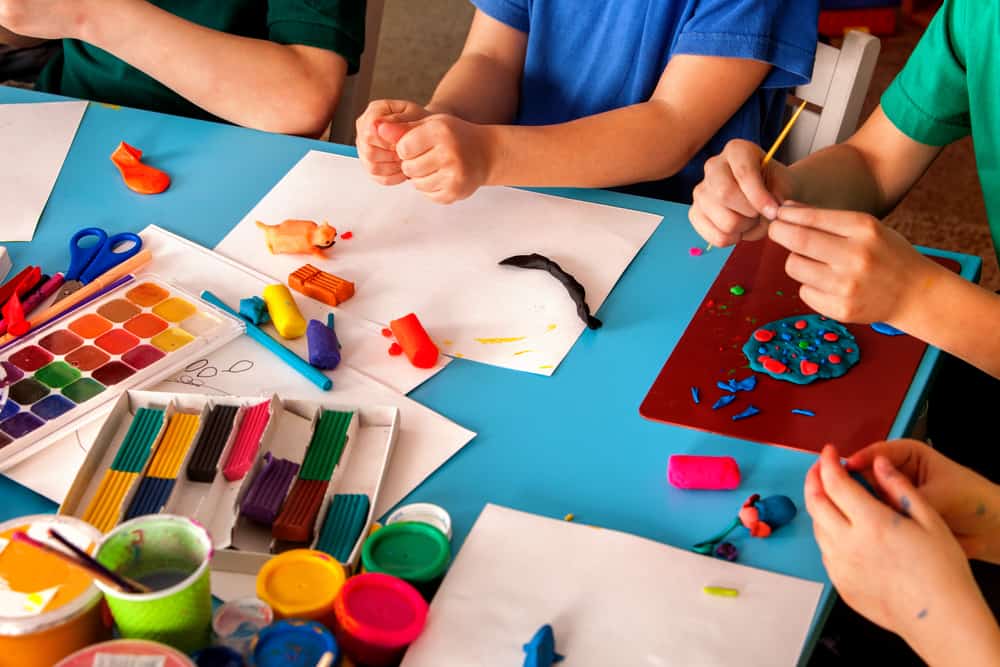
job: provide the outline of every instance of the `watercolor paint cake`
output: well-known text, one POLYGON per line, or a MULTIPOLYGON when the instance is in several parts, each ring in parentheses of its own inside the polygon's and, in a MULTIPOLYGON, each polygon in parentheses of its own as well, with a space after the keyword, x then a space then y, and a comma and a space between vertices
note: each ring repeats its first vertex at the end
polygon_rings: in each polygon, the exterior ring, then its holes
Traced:
POLYGON ((244 328, 238 320, 159 278, 142 276, 123 285, 82 308, 48 324, 0 352, 0 362, 8 395, 0 411, 0 462, 74 426, 74 422, 121 394, 124 390, 158 382, 197 356, 215 349, 241 334, 244 328))

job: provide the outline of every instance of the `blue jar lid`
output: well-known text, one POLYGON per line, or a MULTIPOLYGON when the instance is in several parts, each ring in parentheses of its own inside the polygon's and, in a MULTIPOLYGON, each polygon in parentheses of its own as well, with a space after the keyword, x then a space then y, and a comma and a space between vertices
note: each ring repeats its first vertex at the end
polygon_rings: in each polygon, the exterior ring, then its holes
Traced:
POLYGON ((332 664, 337 664, 341 654, 332 635, 326 627, 314 621, 284 620, 268 626, 259 633, 253 652, 254 664, 258 667, 314 667, 326 653, 333 653, 332 664))

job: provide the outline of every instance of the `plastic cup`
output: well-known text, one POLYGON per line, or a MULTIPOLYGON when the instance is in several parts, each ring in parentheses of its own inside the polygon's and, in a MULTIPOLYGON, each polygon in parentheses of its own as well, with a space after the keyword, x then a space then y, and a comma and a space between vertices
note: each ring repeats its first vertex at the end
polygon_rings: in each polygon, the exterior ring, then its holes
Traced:
POLYGON ((351 578, 343 586, 334 603, 335 625, 334 634, 346 657, 367 667, 386 667, 397 664, 406 649, 423 632, 429 605, 415 588, 401 579, 380 573, 366 573, 351 578))
POLYGON ((427 523, 403 521, 387 525, 370 535, 364 543, 362 551, 362 563, 365 571, 387 574, 403 579, 419 590, 426 600, 430 601, 441 582, 451 560, 450 542, 442 531, 427 523))
POLYGON ((204 528, 185 517, 169 515, 151 515, 134 519, 120 525, 107 535, 98 547, 96 559, 115 572, 136 580, 153 589, 151 593, 135 594, 124 593, 98 581, 122 637, 132 639, 147 639, 164 643, 189 654, 210 643, 212 611, 209 566, 213 551, 210 537, 204 528))
POLYGON ((261 630, 273 622, 274 616, 272 609, 264 602, 255 597, 250 597, 227 601, 215 613, 212 623, 212 628, 217 643, 234 650, 246 658, 251 655, 254 641, 261 630))
POLYGON ((333 628, 332 604, 346 579, 346 575, 342 566, 328 554, 310 549, 295 549, 276 556, 267 561, 258 573, 256 584, 256 595, 273 609, 275 620, 293 618, 319 621, 328 627, 333 628))
POLYGON ((95 644, 79 651, 59 662, 55 667, 93 667, 100 664, 115 665, 156 665, 160 667, 195 667, 195 663, 181 653, 165 645, 149 641, 122 639, 95 644))

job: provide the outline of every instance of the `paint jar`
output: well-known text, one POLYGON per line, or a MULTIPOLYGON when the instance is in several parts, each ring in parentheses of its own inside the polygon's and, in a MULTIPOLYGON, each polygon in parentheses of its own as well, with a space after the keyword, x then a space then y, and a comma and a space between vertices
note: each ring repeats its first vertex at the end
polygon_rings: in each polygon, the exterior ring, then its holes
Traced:
POLYGON ((318 664, 326 654, 332 654, 331 666, 338 665, 340 658, 340 650, 331 632, 324 626, 314 621, 284 620, 270 626, 260 633, 254 647, 253 664, 257 667, 313 667, 318 664))
POLYGON ((102 535, 89 524, 73 517, 52 515, 35 515, 10 520, 0 525, 0 577, 10 589, 0 592, 0 663, 28 667, 49 667, 64 657, 88 645, 111 638, 111 625, 103 610, 101 591, 94 584, 92 577, 56 557, 21 543, 9 541, 15 531, 24 531, 43 542, 53 544, 47 533, 49 527, 54 528, 84 550, 92 553, 102 535))
POLYGON ((377 572, 399 577, 417 588, 428 602, 434 595, 450 563, 451 556, 450 543, 445 533, 431 525, 420 522, 409 521, 390 524, 375 532, 366 539, 362 549, 362 563, 365 572, 377 572))
POLYGON ((121 665, 155 665, 159 667, 196 667, 195 663, 182 653, 163 644, 144 640, 122 639, 95 644, 77 652, 58 663, 55 667, 91 667, 121 665))
POLYGON ((185 517, 163 514, 139 517, 121 524, 106 536, 97 549, 96 557, 103 565, 152 589, 151 593, 129 594, 98 582, 104 593, 119 631, 124 638, 159 641, 189 654, 210 643, 212 611, 209 566, 212 554, 212 544, 207 531, 200 525, 185 517))
POLYGON ((336 623, 334 634, 346 657, 356 663, 372 667, 382 667, 397 664, 406 649, 423 632, 429 605, 415 588, 401 579, 380 573, 366 573, 350 578, 342 588, 334 603, 336 623))
POLYGON ((258 573, 256 584, 256 595, 272 608, 275 619, 294 618, 319 621, 332 629, 333 625, 332 605, 346 579, 346 575, 342 566, 328 554, 310 549, 295 549, 283 553, 268 560, 258 573))
POLYGON ((452 522, 449 513, 443 508, 437 505, 429 503, 412 503, 399 508, 390 514, 386 521, 386 525, 408 521, 428 524, 440 530, 450 541, 452 537, 452 522))
POLYGON ((252 651, 253 642, 261 630, 271 624, 274 619, 273 611, 266 603, 255 597, 247 597, 228 601, 218 608, 213 617, 212 628, 216 643, 234 650, 247 659, 252 651))

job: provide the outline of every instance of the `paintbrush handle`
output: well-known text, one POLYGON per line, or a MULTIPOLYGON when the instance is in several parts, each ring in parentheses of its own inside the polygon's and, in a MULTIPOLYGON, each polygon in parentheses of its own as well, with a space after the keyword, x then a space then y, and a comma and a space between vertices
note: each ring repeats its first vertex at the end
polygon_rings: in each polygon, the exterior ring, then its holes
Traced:
POLYGON ((106 574, 107 571, 95 570, 89 562, 82 561, 73 555, 32 538, 23 532, 19 531, 12 534, 12 540, 23 543, 53 556, 70 565, 85 571, 91 576, 100 580, 106 584, 119 590, 124 593, 132 593, 137 592, 106 574))
POLYGON ((100 572, 104 575, 104 579, 109 579, 115 582, 116 586, 130 593, 150 593, 151 589, 125 576, 112 571, 99 562, 92 556, 78 547, 51 527, 48 531, 50 536, 72 552, 77 558, 87 564, 90 569, 100 572))

